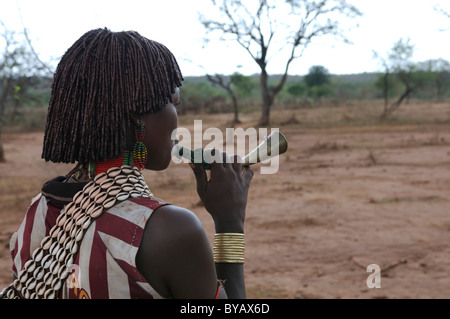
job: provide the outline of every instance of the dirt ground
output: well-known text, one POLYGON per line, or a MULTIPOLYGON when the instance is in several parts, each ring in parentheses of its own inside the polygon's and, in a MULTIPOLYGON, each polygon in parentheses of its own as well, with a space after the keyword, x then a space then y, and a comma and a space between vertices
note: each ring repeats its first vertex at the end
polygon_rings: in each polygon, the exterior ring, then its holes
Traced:
MULTIPOLYGON (((255 176, 250 190, 246 221, 247 261, 245 267, 247 294, 248 298, 450 298, 450 125, 434 125, 360 126, 323 129, 307 129, 298 124, 280 128, 289 141, 289 151, 280 157, 280 171, 274 175, 262 175, 259 171, 261 164, 254 166, 255 176), (366 267, 374 263, 381 267, 381 288, 368 288, 366 281, 369 275, 366 267)), ((65 174, 72 166, 46 163, 40 158, 43 133, 16 134, 2 135, 7 162, 0 164, 0 289, 11 282, 11 263, 8 247, 9 238, 19 225, 32 197, 38 192, 43 182, 57 175, 65 174)), ((167 171, 159 172, 143 171, 147 182, 155 195, 175 204, 191 209, 200 217, 212 241, 214 225, 196 196, 194 178, 188 165, 172 163, 167 171)))

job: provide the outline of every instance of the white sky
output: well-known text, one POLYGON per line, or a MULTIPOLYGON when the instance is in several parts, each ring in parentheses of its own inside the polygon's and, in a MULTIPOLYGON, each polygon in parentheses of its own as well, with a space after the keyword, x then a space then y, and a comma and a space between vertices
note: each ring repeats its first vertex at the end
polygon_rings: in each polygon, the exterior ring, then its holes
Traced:
MULTIPOLYGON (((236 44, 228 42, 212 41, 206 46, 203 41, 205 30, 198 20, 198 12, 207 16, 211 11, 211 0, 89 0, 0 0, 0 20, 4 22, 9 29, 22 30, 22 25, 19 17, 18 4, 20 7, 24 23, 35 49, 45 61, 50 58, 59 59, 70 46, 86 31, 100 27, 107 27, 114 31, 134 30, 149 38, 165 44, 176 56, 185 76, 212 73, 230 74, 236 71, 246 74, 259 73, 259 68, 246 51, 236 44)), ((373 49, 384 54, 402 37, 410 37, 416 48, 414 57, 416 61, 423 61, 428 59, 443 58, 450 61, 450 19, 435 11, 433 7, 438 5, 450 13, 450 1, 424 0, 348 0, 365 14, 350 23, 359 23, 359 27, 351 29, 345 35, 354 43, 350 45, 328 38, 322 38, 308 47, 303 56, 291 65, 290 74, 306 74, 312 65, 323 65, 335 74, 369 72, 378 70, 377 62, 373 60, 373 49)), ((273 74, 284 72, 284 63, 275 59, 269 63, 269 72, 273 74)))

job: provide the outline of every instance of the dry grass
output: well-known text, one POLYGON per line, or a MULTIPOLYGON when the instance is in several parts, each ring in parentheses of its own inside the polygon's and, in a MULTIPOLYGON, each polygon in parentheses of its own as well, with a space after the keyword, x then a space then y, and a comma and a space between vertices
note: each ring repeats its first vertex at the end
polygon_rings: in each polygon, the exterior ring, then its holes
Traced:
POLYGON ((383 105, 381 101, 363 101, 361 102, 351 102, 345 105, 333 106, 326 106, 307 108, 302 108, 295 110, 279 110, 275 107, 271 118, 273 124, 278 124, 284 126, 299 126, 303 128, 319 128, 342 127, 364 127, 402 125, 421 125, 450 124, 450 105, 446 102, 423 102, 415 101, 411 102, 407 105, 402 105, 399 110, 384 122, 380 122, 379 117, 383 109, 383 105))
MULTIPOLYGON (((403 104, 387 121, 380 123, 379 117, 383 110, 383 101, 376 101, 364 100, 362 101, 349 101, 344 104, 338 105, 333 104, 308 107, 299 107, 295 109, 285 109, 277 105, 272 108, 271 117, 272 127, 294 127, 324 129, 334 127, 363 127, 399 125, 419 125, 450 124, 450 105, 446 102, 433 102, 411 101, 407 104, 403 104)), ((39 131, 44 129, 47 107, 39 108, 25 108, 15 122, 3 128, 5 133, 39 131)), ((230 112, 226 114, 185 114, 179 116, 179 127, 192 126, 194 121, 201 118, 207 127, 216 127, 226 129, 234 117, 230 112)), ((255 126, 260 116, 260 107, 253 106, 240 112, 239 116, 242 122, 241 127, 255 126)))

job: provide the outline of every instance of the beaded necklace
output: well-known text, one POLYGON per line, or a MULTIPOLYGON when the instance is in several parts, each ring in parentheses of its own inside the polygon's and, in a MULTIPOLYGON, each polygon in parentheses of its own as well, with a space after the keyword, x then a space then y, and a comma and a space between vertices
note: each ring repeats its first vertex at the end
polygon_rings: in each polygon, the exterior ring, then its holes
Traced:
POLYGON ((133 152, 126 150, 123 155, 117 158, 104 161, 90 162, 88 166, 88 170, 89 178, 93 179, 96 176, 102 173, 106 173, 111 167, 117 167, 126 166, 137 167, 140 171, 144 168, 142 164, 138 166, 134 164, 133 152))
POLYGON ((102 173, 106 173, 110 168, 115 167, 128 166, 135 167, 142 171, 144 169, 147 159, 148 152, 144 142, 145 127, 142 121, 138 120, 135 132, 135 137, 136 141, 132 151, 125 150, 122 155, 116 158, 104 161, 90 162, 87 165, 81 164, 72 172, 68 175, 72 182, 78 182, 82 174, 83 169, 87 169, 88 179, 94 179, 98 175, 102 173))

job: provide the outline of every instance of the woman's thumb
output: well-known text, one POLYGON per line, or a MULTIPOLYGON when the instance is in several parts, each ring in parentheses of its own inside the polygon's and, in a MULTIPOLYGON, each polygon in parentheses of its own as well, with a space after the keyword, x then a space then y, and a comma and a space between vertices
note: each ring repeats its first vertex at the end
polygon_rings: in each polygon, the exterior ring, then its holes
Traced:
POLYGON ((196 179, 197 183, 197 191, 199 195, 204 193, 206 191, 207 179, 207 175, 205 170, 201 164, 195 164, 191 163, 189 164, 192 169, 196 179))

